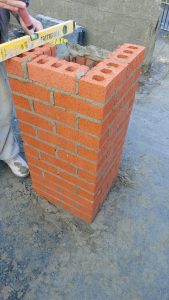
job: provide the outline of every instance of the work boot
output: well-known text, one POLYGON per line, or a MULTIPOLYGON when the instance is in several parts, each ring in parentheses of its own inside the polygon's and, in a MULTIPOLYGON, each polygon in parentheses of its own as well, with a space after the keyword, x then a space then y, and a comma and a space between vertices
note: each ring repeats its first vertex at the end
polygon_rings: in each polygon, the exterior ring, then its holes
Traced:
POLYGON ((14 175, 21 178, 27 177, 29 174, 29 168, 25 160, 24 161, 20 155, 18 155, 13 158, 9 160, 5 160, 5 162, 10 168, 14 175))

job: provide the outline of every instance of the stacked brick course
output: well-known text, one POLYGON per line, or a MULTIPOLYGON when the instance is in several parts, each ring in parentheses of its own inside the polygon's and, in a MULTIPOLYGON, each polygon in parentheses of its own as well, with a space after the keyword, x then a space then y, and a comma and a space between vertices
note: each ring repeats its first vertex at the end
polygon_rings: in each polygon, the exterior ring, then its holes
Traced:
POLYGON ((144 57, 144 47, 128 44, 124 44, 105 59, 98 63, 84 57, 78 57, 73 61, 59 60, 55 55, 55 49, 48 45, 43 46, 7 61, 6 65, 13 93, 16 111, 24 143, 24 147, 32 178, 33 188, 38 194, 78 216, 88 222, 93 220, 107 195, 118 173, 122 155, 123 147, 137 87, 137 82, 144 57))

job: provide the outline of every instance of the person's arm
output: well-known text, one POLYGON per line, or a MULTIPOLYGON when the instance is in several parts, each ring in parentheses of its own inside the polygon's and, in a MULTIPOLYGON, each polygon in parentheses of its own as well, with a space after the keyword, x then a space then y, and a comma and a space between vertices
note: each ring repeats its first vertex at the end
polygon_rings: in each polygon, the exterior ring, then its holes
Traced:
MULTIPOLYGON (((40 21, 36 20, 34 17, 30 16, 30 20, 31 19, 34 31, 39 31, 43 29, 43 27, 40 21)), ((24 31, 28 34, 29 34, 29 30, 28 30, 26 25, 25 25, 24 21, 20 15, 19 18, 18 18, 21 25, 24 31)), ((20 0, 23 1, 26 5, 26 7, 28 7, 30 2, 32 1, 30 0, 20 0)))
MULTIPOLYGON (((14 13, 14 14, 19 12, 19 9, 26 8, 26 4, 27 4, 30 2, 25 0, 23 3, 23 1, 13 0, 0 0, 0 8, 8 9, 9 10, 14 13)), ((43 29, 41 22, 40 22, 31 16, 32 23, 35 31, 39 31, 39 30, 43 29)), ((28 31, 27 27, 21 17, 19 17, 19 20, 22 27, 25 32, 29 34, 29 29, 28 31)))
MULTIPOLYGON (((40 21, 36 20, 34 17, 30 16, 32 22, 33 28, 34 26, 34 31, 39 31, 43 29, 43 27, 40 21)), ((29 29, 28 31, 27 27, 21 17, 19 17, 20 23, 24 31, 29 34, 29 29)))
POLYGON ((15 0, 0 0, 0 8, 8 9, 9 10, 13 12, 19 12, 17 11, 21 8, 25 8, 26 6, 26 4, 24 2, 15 0))

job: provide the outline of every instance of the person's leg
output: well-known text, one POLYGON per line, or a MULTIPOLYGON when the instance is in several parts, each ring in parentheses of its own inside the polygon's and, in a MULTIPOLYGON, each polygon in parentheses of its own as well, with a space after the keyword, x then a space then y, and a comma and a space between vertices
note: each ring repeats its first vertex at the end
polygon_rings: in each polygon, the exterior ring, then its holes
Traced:
POLYGON ((19 152, 19 148, 14 135, 13 132, 11 124, 12 124, 12 114, 13 102, 8 80, 4 65, 3 63, 0 63, 0 160, 6 160, 11 159, 16 156, 19 152))
POLYGON ((0 160, 2 160, 6 162, 9 166, 14 174, 20 177, 24 177, 28 175, 29 173, 28 167, 26 163, 19 155, 19 147, 18 145, 12 129, 12 119, 13 101, 11 92, 6 72, 5 67, 3 63, 0 63, 0 160))

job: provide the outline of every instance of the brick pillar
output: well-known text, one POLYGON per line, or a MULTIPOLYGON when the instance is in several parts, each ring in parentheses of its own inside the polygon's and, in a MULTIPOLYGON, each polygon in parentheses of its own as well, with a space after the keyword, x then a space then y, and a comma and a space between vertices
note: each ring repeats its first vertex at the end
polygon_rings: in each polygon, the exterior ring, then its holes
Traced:
POLYGON ((14 97, 15 106, 24 143, 24 147, 30 170, 34 191, 55 204, 89 222, 93 220, 107 195, 118 173, 122 155, 123 147, 137 87, 137 82, 144 57, 144 47, 128 44, 124 44, 100 63, 92 62, 88 59, 77 57, 77 62, 69 62, 55 57, 54 48, 47 45, 21 55, 8 61, 7 68, 14 97))

